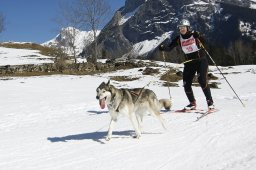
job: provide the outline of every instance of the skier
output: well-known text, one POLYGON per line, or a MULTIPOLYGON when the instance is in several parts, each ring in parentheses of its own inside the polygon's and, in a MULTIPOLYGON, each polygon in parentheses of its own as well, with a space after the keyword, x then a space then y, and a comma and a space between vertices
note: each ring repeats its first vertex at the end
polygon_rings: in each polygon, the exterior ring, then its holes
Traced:
POLYGON ((198 80, 201 87, 206 98, 207 105, 209 110, 214 110, 214 105, 213 100, 211 95, 211 91, 209 86, 207 77, 208 73, 208 63, 205 52, 202 48, 200 44, 201 44, 202 38, 199 32, 191 30, 189 21, 185 19, 182 19, 179 24, 178 27, 180 33, 170 44, 166 46, 162 45, 158 46, 160 51, 168 51, 172 50, 175 46, 180 46, 182 50, 185 55, 185 57, 188 62, 184 63, 183 78, 183 84, 186 95, 190 103, 184 107, 183 111, 191 110, 195 110, 197 105, 196 106, 196 102, 191 85, 194 77, 197 72, 198 80))

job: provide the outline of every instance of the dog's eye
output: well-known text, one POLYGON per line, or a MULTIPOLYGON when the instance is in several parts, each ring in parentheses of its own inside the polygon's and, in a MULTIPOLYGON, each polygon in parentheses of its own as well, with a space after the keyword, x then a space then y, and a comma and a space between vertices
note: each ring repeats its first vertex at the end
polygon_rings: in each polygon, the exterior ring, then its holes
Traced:
POLYGON ((105 93, 107 91, 104 90, 101 92, 105 93))

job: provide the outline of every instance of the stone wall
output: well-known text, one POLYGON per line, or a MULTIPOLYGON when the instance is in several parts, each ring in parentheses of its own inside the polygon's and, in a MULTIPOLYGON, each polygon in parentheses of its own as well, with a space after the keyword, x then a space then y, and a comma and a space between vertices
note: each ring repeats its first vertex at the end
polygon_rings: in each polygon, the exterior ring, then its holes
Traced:
POLYGON ((46 64, 35 65, 31 64, 21 65, 10 65, 0 66, 0 74, 1 76, 8 75, 14 75, 30 73, 40 73, 44 74, 49 73, 85 73, 83 74, 97 71, 96 70, 96 66, 94 64, 90 63, 85 63, 71 64, 61 65, 63 64, 49 63, 44 63, 46 64))
POLYGON ((91 74, 100 72, 104 72, 113 71, 119 69, 124 69, 128 68, 141 67, 146 65, 142 62, 138 62, 126 61, 124 62, 115 62, 99 63, 95 64, 87 62, 74 64, 68 64, 48 63, 37 65, 30 64, 20 65, 10 65, 0 66, 0 76, 25 75, 27 74, 30 75, 34 73, 45 75, 43 74, 91 74))

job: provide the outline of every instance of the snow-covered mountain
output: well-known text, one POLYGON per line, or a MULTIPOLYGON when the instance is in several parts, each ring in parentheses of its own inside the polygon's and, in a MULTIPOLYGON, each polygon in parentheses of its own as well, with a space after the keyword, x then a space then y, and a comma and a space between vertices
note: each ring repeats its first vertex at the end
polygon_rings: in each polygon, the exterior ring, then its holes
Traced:
POLYGON ((250 8, 255 9, 256 9, 256 0, 250 0, 251 4, 250 2, 250 8))
MULTIPOLYGON (((54 38, 53 39, 43 43, 42 45, 50 47, 59 48, 60 48, 64 49, 67 54, 72 55, 73 52, 72 51, 70 43, 74 41, 74 44, 76 48, 76 53, 79 54, 82 52, 83 48, 84 48, 90 44, 93 40, 93 31, 82 31, 78 29, 72 27, 68 27, 66 28, 62 28, 62 29, 58 35, 54 38)), ((97 31, 97 36, 100 32, 101 31, 97 31)))
MULTIPOLYGON (((251 41, 256 39, 256 24, 255 20, 256 16, 255 0, 174 0, 126 0, 125 5, 116 12, 112 19, 104 28, 98 37, 97 42, 99 46, 99 51, 106 56, 113 58, 119 57, 125 55, 143 55, 148 56, 153 49, 163 40, 165 34, 171 31, 174 32, 173 37, 176 33, 178 21, 182 18, 188 18, 191 22, 192 28, 197 30, 205 34, 210 43, 224 46, 228 46, 232 42, 242 39, 251 41), (148 51, 144 51, 144 46, 149 46, 149 43, 152 48, 148 51)), ((90 46, 85 51, 85 56, 87 55, 86 51, 90 52, 90 46)))

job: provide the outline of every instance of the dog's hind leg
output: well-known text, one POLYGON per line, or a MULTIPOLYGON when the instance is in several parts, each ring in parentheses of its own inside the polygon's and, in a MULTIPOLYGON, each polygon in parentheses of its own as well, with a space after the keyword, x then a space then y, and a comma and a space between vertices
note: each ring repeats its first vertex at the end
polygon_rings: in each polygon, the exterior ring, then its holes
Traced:
POLYGON ((108 141, 112 138, 112 134, 113 128, 117 121, 118 120, 116 120, 112 118, 109 125, 108 133, 106 139, 108 141))
POLYGON ((167 130, 166 122, 162 116, 161 117, 160 111, 156 108, 158 107, 151 107, 150 112, 151 112, 151 116, 152 115, 158 119, 161 123, 162 127, 166 130, 167 130))
POLYGON ((161 122, 162 126, 165 130, 167 130, 166 125, 166 123, 162 116, 161 117, 160 112, 157 112, 155 115, 160 122, 161 122))
POLYGON ((138 120, 138 118, 136 118, 135 113, 132 113, 129 117, 131 122, 136 134, 135 138, 139 139, 141 135, 140 127, 138 126, 140 126, 138 120))
POLYGON ((160 114, 159 104, 158 100, 153 100, 155 101, 151 101, 149 104, 148 108, 148 112, 153 116, 157 118, 161 123, 163 128, 166 129, 167 129, 166 127, 166 123, 162 116, 160 114))

